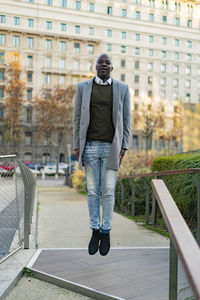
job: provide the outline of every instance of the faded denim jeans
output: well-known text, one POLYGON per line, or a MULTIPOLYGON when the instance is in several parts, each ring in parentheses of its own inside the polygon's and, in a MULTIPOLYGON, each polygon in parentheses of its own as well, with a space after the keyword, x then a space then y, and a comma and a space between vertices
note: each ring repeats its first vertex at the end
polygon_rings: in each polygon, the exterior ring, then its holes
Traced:
POLYGON ((111 230, 112 218, 114 206, 114 200, 115 186, 117 175, 117 171, 113 170, 107 169, 106 164, 111 148, 111 143, 96 141, 86 142, 85 148, 83 154, 83 163, 85 168, 85 172, 87 184, 88 198, 88 205, 90 220, 90 225, 91 229, 101 229, 102 232, 106 233, 111 230), (102 199, 102 220, 101 222, 100 215, 100 194, 102 199))

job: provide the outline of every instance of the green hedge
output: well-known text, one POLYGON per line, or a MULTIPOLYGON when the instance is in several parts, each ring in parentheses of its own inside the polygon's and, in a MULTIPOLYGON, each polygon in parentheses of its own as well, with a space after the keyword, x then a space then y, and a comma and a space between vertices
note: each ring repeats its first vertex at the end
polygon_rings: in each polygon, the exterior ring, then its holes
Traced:
MULTIPOLYGON (((177 175, 163 176, 162 178, 164 179, 167 186, 172 196, 184 217, 191 229, 195 232, 196 228, 197 216, 197 190, 195 185, 192 179, 192 174, 180 174, 182 175, 177 175)), ((152 171, 159 171, 181 169, 200 168, 200 151, 195 153, 187 154, 181 154, 169 157, 161 157, 155 158, 153 162, 152 171)), ((200 183, 200 175, 196 174, 198 180, 200 183)))

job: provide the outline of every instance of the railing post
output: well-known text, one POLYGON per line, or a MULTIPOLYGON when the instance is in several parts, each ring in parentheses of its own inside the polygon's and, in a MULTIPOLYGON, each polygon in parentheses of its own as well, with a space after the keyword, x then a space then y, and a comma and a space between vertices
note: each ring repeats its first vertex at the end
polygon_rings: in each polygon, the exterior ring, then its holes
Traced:
POLYGON ((132 179, 133 178, 129 178, 129 183, 131 187, 131 215, 134 216, 135 216, 135 190, 134 183, 132 179))
MULTIPOLYGON (((157 202, 154 192, 152 194, 152 223, 153 225, 156 224, 157 220, 157 202)), ((156 179, 157 179, 157 176, 153 177, 156 179)))
POLYGON ((198 193, 197 202, 197 242, 200 247, 200 184, 197 179, 195 175, 193 174, 192 173, 192 178, 195 185, 197 189, 197 195, 198 193))
POLYGON ((146 179, 145 177, 144 179, 146 191, 146 195, 145 200, 146 200, 145 211, 145 221, 148 226, 149 222, 149 191, 150 189, 146 179))
POLYGON ((120 180, 121 192, 121 210, 123 213, 124 199, 124 185, 122 181, 123 180, 120 180))
POLYGON ((169 300, 177 300, 177 288, 178 270, 178 259, 175 247, 174 246, 172 239, 170 237, 170 257, 169 274, 169 300))

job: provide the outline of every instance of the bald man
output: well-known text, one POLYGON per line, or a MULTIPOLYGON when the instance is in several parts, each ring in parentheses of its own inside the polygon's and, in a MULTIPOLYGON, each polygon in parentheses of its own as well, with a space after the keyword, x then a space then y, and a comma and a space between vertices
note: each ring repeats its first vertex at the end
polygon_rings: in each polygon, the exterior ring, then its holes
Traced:
POLYGON ((87 184, 88 198, 88 205, 90 221, 90 227, 92 230, 92 236, 88 246, 88 251, 91 256, 98 252, 103 256, 107 255, 110 249, 110 233, 112 226, 112 219, 115 195, 114 195, 117 176, 117 172, 121 164, 122 160, 129 145, 130 129, 130 99, 129 90, 127 85, 110 77, 113 68, 111 59, 107 54, 103 54, 98 57, 96 64, 96 76, 89 80, 79 83, 77 87, 75 99, 74 114, 73 141, 73 149, 75 150, 80 170, 84 165, 87 184), (100 215, 100 201, 102 204, 102 218, 100 215))

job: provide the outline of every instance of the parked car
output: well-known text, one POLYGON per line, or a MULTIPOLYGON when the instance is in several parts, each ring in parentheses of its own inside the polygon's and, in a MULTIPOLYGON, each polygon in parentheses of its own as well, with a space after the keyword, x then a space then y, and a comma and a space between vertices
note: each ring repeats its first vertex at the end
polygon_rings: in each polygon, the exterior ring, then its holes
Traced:
MULTIPOLYGON (((45 174, 50 175, 55 175, 56 173, 56 164, 52 165, 48 165, 44 166, 43 171, 45 174)), ((60 168, 59 166, 58 170, 58 174, 63 175, 65 174, 65 170, 64 168, 60 168)))

